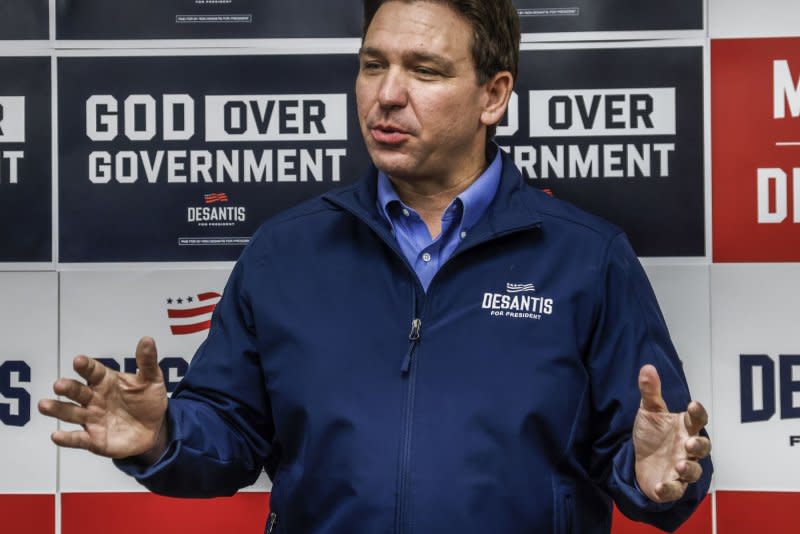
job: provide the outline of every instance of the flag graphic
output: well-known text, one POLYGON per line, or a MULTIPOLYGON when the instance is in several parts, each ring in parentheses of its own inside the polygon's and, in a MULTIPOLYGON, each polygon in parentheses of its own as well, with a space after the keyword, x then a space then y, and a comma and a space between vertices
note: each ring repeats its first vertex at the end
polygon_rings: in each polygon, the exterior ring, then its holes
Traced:
POLYGON ((229 199, 226 193, 209 193, 204 195, 204 199, 206 204, 211 204, 219 202, 227 202, 229 199))
POLYGON ((528 292, 535 292, 535 288, 533 284, 529 283, 525 284, 521 284, 507 283, 507 293, 528 292))
POLYGON ((167 314, 170 321, 170 328, 173 335, 185 335, 199 332, 210 329, 211 315, 220 299, 221 294, 214 292, 204 292, 195 296, 172 298, 167 298, 167 314))

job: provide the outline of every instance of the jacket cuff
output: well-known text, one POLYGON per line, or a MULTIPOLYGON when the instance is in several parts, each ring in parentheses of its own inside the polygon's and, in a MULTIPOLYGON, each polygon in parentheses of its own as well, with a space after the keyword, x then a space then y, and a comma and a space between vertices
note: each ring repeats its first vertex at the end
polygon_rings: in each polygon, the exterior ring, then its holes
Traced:
POLYGON ((171 463, 178 454, 180 449, 180 442, 177 438, 178 434, 178 423, 177 419, 169 408, 169 403, 166 415, 168 424, 167 447, 158 460, 149 465, 143 464, 138 457, 131 457, 113 460, 114 465, 124 473, 135 478, 139 482, 154 475, 171 463))
POLYGON ((628 440, 621 448, 614 457, 610 483, 611 488, 615 488, 614 497, 618 507, 622 510, 625 505, 631 506, 638 510, 643 510, 653 512, 659 512, 669 510, 674 507, 676 501, 665 503, 658 503, 652 500, 643 493, 638 484, 635 474, 635 454, 632 440, 628 440))

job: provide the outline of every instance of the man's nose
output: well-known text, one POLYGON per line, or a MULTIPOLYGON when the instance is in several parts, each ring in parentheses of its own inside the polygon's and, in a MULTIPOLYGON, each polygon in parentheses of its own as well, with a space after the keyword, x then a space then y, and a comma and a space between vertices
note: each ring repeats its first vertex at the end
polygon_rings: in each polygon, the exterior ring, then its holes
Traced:
POLYGON ((382 79, 379 89, 378 100, 381 107, 388 108, 394 108, 406 106, 408 94, 407 79, 399 69, 393 69, 389 68, 382 79))

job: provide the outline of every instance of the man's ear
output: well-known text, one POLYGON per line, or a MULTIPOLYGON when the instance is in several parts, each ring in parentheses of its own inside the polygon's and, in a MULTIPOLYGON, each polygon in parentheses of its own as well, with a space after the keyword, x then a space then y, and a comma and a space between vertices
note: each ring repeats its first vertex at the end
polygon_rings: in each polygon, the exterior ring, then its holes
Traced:
POLYGON ((481 114, 481 122, 487 126, 492 126, 500 123, 506 111, 507 106, 513 90, 514 82, 512 74, 508 71, 500 71, 487 81, 484 87, 484 103, 483 110, 481 114))

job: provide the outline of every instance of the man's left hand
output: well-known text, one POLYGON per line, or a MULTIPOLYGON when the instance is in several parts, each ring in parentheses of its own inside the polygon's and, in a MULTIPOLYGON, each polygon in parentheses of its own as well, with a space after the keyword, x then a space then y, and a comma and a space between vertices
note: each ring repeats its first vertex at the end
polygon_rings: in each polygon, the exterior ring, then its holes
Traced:
POLYGON ((706 410, 700 403, 692 401, 683 413, 670 413, 661 394, 661 381, 654 366, 646 365, 641 368, 638 381, 641 394, 641 403, 633 426, 633 441, 635 453, 635 471, 638 484, 643 493, 652 500, 659 503, 671 502, 681 498, 689 484, 701 479, 702 471, 699 460, 708 456, 711 446, 709 439, 698 434, 707 423, 708 417, 706 410))

